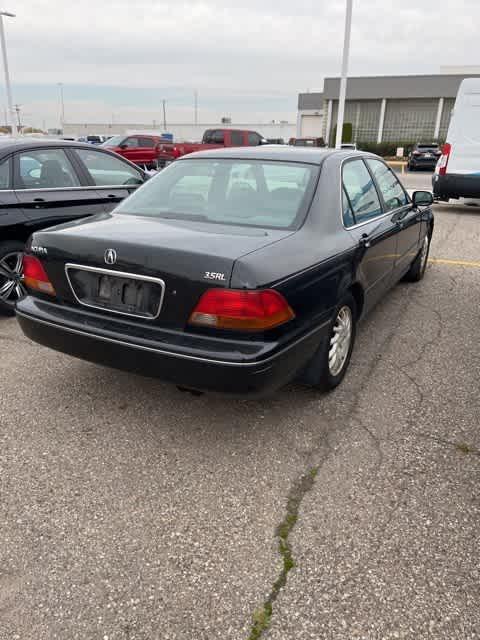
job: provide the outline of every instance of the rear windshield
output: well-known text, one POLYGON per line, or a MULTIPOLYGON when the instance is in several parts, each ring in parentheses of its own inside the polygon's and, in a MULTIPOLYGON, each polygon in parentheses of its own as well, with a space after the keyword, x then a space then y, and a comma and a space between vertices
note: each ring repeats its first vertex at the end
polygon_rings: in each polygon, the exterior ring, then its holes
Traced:
POLYGON ((304 218, 314 190, 319 167, 307 164, 270 161, 225 159, 178 160, 158 174, 119 205, 115 212, 161 218, 194 220, 222 224, 285 229, 298 227, 304 218))
POLYGON ((434 143, 430 144, 419 144, 417 145, 417 149, 430 150, 434 149, 438 149, 438 145, 434 143))

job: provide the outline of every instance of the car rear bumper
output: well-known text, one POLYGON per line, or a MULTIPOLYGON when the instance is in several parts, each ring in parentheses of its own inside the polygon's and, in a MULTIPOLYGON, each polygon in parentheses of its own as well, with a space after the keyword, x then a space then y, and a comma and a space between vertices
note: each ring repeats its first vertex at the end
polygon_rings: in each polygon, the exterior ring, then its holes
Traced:
POLYGON ((409 161, 410 167, 421 168, 435 168, 437 163, 438 158, 413 158, 409 161))
POLYGON ((161 343, 111 331, 111 323, 102 316, 102 327, 92 319, 94 314, 41 301, 29 296, 17 304, 17 319, 26 336, 38 343, 56 350, 91 362, 156 378, 181 386, 202 391, 210 391, 242 395, 265 395, 274 391, 291 381, 308 362, 327 334, 329 322, 325 322, 319 327, 283 346, 273 343, 252 343, 241 341, 237 343, 201 336, 189 335, 188 349, 179 343, 179 332, 170 332, 161 343))
POLYGON ((480 172, 478 175, 472 174, 453 174, 439 175, 435 174, 432 179, 433 191, 434 197, 439 199, 448 198, 480 198, 480 172))

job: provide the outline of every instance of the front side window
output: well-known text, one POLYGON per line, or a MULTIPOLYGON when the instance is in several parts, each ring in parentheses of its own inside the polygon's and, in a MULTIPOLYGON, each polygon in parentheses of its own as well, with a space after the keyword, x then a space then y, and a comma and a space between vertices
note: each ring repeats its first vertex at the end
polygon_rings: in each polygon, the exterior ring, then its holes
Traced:
POLYGON ((138 138, 134 137, 131 137, 127 138, 123 141, 122 146, 124 145, 127 148, 135 148, 140 146, 138 138))
POLYGON ((79 180, 68 158, 63 149, 47 149, 45 150, 34 150, 18 153, 16 157, 19 169, 19 183, 15 188, 22 189, 49 188, 61 188, 76 187, 80 186, 79 180))
POLYGON ((385 204, 387 212, 409 204, 409 199, 402 186, 391 169, 382 162, 378 160, 368 159, 367 163, 373 174, 385 204))
POLYGON ((143 137, 138 139, 139 141, 139 145, 140 147, 149 148, 155 147, 155 143, 153 139, 151 138, 143 137))
POLYGON ((79 149, 75 149, 75 153, 79 156, 81 160, 85 165, 95 185, 102 186, 138 185, 143 183, 144 179, 141 173, 118 158, 104 152, 96 150, 79 149))
POLYGON ((116 212, 153 217, 237 225, 277 228, 297 228, 304 218, 315 187, 319 167, 300 163, 289 163, 270 161, 246 161, 222 159, 178 160, 150 180, 139 190, 116 208, 116 212))
POLYGON ((261 137, 257 133, 253 132, 249 132, 248 135, 248 145, 251 146, 257 146, 259 145, 261 141, 261 137))
POLYGON ((382 214, 382 210, 376 189, 372 178, 363 161, 361 159, 347 162, 343 166, 342 178, 344 190, 349 202, 351 211, 357 224, 376 217, 382 214))
POLYGON ((0 190, 10 189, 10 159, 7 159, 0 164, 0 190))

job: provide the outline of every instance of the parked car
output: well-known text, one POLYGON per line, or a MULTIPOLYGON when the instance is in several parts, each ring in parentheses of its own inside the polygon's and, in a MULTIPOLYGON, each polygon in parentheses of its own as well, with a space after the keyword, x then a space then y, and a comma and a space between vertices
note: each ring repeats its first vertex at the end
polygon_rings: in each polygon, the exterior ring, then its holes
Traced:
POLYGON ((289 145, 293 146, 308 147, 325 147, 325 140, 321 137, 305 137, 301 138, 290 138, 289 145))
POLYGON ((25 242, 33 231, 60 223, 111 210, 114 206, 146 180, 146 174, 130 163, 107 151, 94 146, 61 140, 15 139, 2 139, 0 146, 0 312, 13 313, 15 303, 25 292, 22 276, 22 259, 25 242))
POLYGON ((38 343, 87 360, 164 379, 188 389, 264 395, 295 379, 326 390, 337 386, 345 375, 353 348, 357 322, 402 276, 417 282, 424 276, 433 228, 432 193, 417 190, 411 199, 391 169, 376 155, 329 150, 299 149, 272 146, 253 149, 224 149, 190 155, 168 166, 110 213, 33 234, 25 258, 25 282, 30 294, 17 304, 17 317, 25 334, 38 343))
MULTIPOLYGON (((82 136, 78 138, 79 143, 80 142, 85 142, 90 144, 99 145, 105 142, 105 136, 99 135, 85 135, 87 136, 82 136)), ((68 138, 63 138, 66 139, 68 138)))
POLYGON ((417 143, 413 148, 408 157, 407 169, 411 171, 421 168, 433 170, 436 166, 437 162, 441 155, 441 151, 438 144, 433 142, 431 143, 417 143))
POLYGON ((351 150, 356 151, 357 149, 357 144, 355 143, 341 143, 341 144, 340 148, 346 150, 351 150))
POLYGON ((437 164, 432 180, 434 196, 439 200, 447 201, 451 198, 457 199, 461 198, 480 199, 480 122, 479 118, 480 96, 480 78, 469 78, 461 81, 447 134, 447 141, 442 148, 442 154, 437 164))
POLYGON ((129 160, 137 165, 147 169, 158 169, 163 167, 167 163, 173 160, 174 156, 172 152, 173 145, 170 141, 165 141, 159 136, 144 134, 136 134, 134 135, 120 135, 114 136, 106 141, 102 146, 129 160))
POLYGON ((175 159, 194 152, 218 148, 231 147, 244 147, 258 146, 263 144, 267 144, 267 140, 255 131, 231 129, 210 129, 205 131, 201 143, 184 142, 172 145, 172 151, 175 159))

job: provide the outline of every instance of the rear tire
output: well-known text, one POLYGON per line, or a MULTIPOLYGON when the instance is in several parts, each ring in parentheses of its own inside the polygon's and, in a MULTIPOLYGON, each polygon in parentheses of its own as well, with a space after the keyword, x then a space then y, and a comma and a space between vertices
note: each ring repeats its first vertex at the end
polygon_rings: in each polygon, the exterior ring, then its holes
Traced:
POLYGON ((21 278, 23 273, 22 261, 24 249, 24 243, 14 240, 11 240, 0 243, 0 314, 5 315, 14 315, 16 301, 26 296, 26 290, 23 285, 21 278))
POLYGON ((418 282, 423 279, 426 269, 428 261, 429 250, 430 246, 430 236, 428 233, 425 237, 422 247, 417 255, 410 268, 406 275, 405 274, 404 280, 411 282, 418 282))
POLYGON ((300 382, 323 391, 330 391, 341 383, 347 371, 355 342, 356 330, 357 310, 355 300, 351 294, 346 294, 337 306, 329 325, 328 334, 318 349, 300 377, 300 382))

